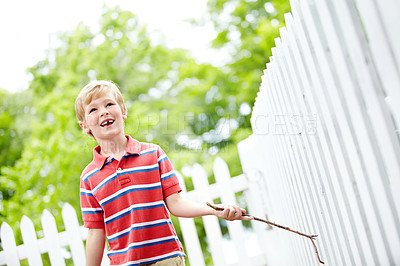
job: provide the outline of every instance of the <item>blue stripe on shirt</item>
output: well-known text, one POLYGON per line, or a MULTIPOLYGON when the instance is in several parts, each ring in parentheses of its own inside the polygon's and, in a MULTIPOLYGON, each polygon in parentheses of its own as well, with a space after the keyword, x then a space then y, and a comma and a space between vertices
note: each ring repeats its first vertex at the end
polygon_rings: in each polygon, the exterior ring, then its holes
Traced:
POLYGON ((114 176, 110 178, 100 186, 94 189, 93 192, 95 192, 99 189, 106 185, 107 183, 111 182, 111 181, 116 179, 117 178, 117 174, 115 173, 110 176, 114 175, 114 176))
POLYGON ((138 169, 129 171, 117 172, 111 175, 111 176, 114 175, 112 178, 107 177, 106 179, 109 178, 107 181, 102 184, 100 185, 102 186, 97 187, 92 191, 95 192, 101 188, 103 187, 110 182, 114 180, 119 176, 123 176, 123 175, 136 173, 145 172, 150 172, 156 170, 158 170, 158 166, 154 166, 156 167, 145 169, 138 169))
POLYGON ((156 149, 152 150, 143 152, 140 153, 140 156, 149 154, 153 153, 157 151, 156 149))
POLYGON ((102 207, 115 200, 125 195, 131 193, 129 192, 146 191, 157 189, 160 189, 161 187, 161 185, 156 185, 158 186, 149 187, 137 188, 133 188, 123 192, 108 200, 102 203, 101 204, 102 207))
POLYGON ((85 182, 87 182, 89 178, 96 174, 96 173, 100 171, 98 170, 97 168, 94 172, 86 176, 83 180, 85 182))
POLYGON ((81 191, 80 194, 80 195, 91 196, 95 196, 90 192, 85 192, 81 191))
POLYGON ((169 224, 170 225, 173 223, 170 221, 165 221, 158 223, 154 224, 146 225, 135 227, 129 230, 129 231, 117 236, 112 238, 108 238, 109 243, 110 242, 118 239, 130 234, 132 231, 144 229, 148 228, 152 228, 160 226, 169 224))
POLYGON ((119 215, 110 220, 106 221, 105 222, 106 225, 119 219, 130 214, 135 211, 141 210, 152 209, 162 207, 164 207, 164 204, 160 203, 160 204, 150 206, 136 207, 135 207, 130 210, 126 211, 126 212, 119 215))
POLYGON ((82 211, 82 214, 91 214, 104 213, 104 211, 102 210, 97 210, 95 211, 82 211))
POLYGON ((141 248, 146 247, 162 244, 176 241, 176 239, 174 238, 170 239, 168 239, 156 242, 151 243, 147 243, 140 245, 133 246, 129 247, 126 251, 122 251, 113 253, 108 253, 108 256, 118 255, 122 254, 126 254, 129 250, 141 248))
POLYGON ((160 163, 166 160, 168 160, 168 158, 166 155, 165 157, 159 160, 158 163, 160 163))
POLYGON ((170 175, 165 176, 161 178, 161 181, 164 181, 174 176, 176 176, 176 174, 175 173, 171 173, 170 175))
POLYGON ((117 174, 119 175, 117 176, 122 176, 128 174, 143 172, 149 172, 151 171, 158 170, 158 166, 155 166, 155 167, 144 169, 138 169, 129 171, 125 171, 117 174))

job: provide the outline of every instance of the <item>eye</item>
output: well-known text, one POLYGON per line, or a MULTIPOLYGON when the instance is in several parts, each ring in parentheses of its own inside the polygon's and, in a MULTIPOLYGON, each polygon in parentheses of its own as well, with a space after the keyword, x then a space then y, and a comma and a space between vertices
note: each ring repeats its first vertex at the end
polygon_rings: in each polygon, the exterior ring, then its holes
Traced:
POLYGON ((93 108, 91 109, 90 109, 89 113, 91 113, 97 110, 95 109, 97 108, 93 108))
POLYGON ((111 103, 111 102, 106 105, 108 107, 114 105, 114 103, 111 103))

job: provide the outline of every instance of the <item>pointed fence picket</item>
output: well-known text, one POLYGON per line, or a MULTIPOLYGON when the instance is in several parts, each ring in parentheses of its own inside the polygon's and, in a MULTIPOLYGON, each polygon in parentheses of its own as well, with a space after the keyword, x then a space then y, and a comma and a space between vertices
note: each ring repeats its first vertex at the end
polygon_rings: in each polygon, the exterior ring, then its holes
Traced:
POLYGON ((7 223, 3 223, 1 227, 1 234, 2 244, 4 251, 4 256, 1 256, 1 259, 3 259, 3 263, 5 263, 8 265, 19 265, 19 259, 18 252, 12 229, 7 223))
MULTIPOLYGON (((216 265, 222 265, 223 263, 222 237, 221 228, 220 230, 218 219, 213 216, 204 216, 203 219, 204 227, 207 235, 208 243, 210 247, 213 260, 216 265)), ((208 190, 208 178, 205 171, 199 164, 195 164, 192 169, 193 173, 193 183, 197 193, 197 199, 200 203, 201 200, 206 201, 212 202, 212 198, 208 190)))
POLYGON ((52 265, 61 266, 65 265, 65 261, 62 254, 62 250, 60 245, 60 241, 56 224, 55 219, 50 213, 48 210, 44 210, 41 219, 43 227, 43 231, 45 236, 48 254, 52 265))
MULTIPOLYGON (((205 262, 203 256, 200 243, 198 238, 197 231, 195 224, 193 219, 179 218, 179 221, 183 237, 185 244, 187 254, 190 265, 195 266, 205 266, 205 262)), ((181 185, 182 191, 181 193, 182 197, 186 197, 187 195, 186 187, 183 178, 179 172, 177 172, 178 179, 181 185)))
MULTIPOLYGON (((235 193, 231 185, 230 179, 231 179, 228 167, 226 163, 219 157, 217 157, 214 162, 213 168, 216 181, 219 187, 220 194, 222 202, 226 202, 233 203, 238 205, 236 200, 235 193)), ((245 242, 243 228, 241 222, 235 221, 227 224, 229 232, 237 250, 245 250, 245 242)), ((237 252, 238 257, 239 265, 245 265, 247 259, 244 252, 237 252)))
POLYGON ((23 240, 25 247, 26 254, 28 262, 31 265, 39 265, 37 266, 43 265, 42 258, 41 260, 39 245, 34 227, 33 223, 28 217, 24 215, 21 220, 21 224, 20 227, 23 240))
POLYGON ((80 232, 80 228, 77 217, 75 211, 71 205, 67 204, 62 208, 62 216, 65 223, 65 227, 67 234, 68 245, 71 249, 71 253, 74 265, 84 265, 85 257, 84 246, 82 240, 82 238, 79 233, 80 232))
MULTIPOLYGON (((33 223, 27 216, 22 217, 20 227, 24 244, 16 246, 13 231, 7 223, 1 224, 1 244, 3 249, 0 253, 0 265, 20 265, 20 260, 28 259, 29 265, 43 265, 41 254, 48 253, 51 265, 66 265, 65 259, 72 259, 74 265, 85 265, 85 253, 83 241, 87 238, 87 231, 78 222, 76 212, 70 204, 65 203, 61 211, 64 223, 65 231, 59 233, 54 217, 48 210, 44 210, 41 216, 41 220, 44 237, 38 239, 33 223)), ((252 229, 245 229, 240 221, 227 222, 230 240, 226 239, 222 234, 220 224, 216 216, 206 216, 202 218, 207 238, 208 247, 213 259, 213 264, 218 266, 229 265, 266 265, 267 261, 265 254, 265 241, 266 233, 268 226, 252 221, 252 229)), ((244 174, 231 178, 227 164, 222 158, 216 158, 213 167, 216 183, 209 185, 207 173, 198 163, 191 168, 194 190, 187 192, 182 176, 176 172, 182 188, 182 196, 202 203, 209 202, 219 199, 225 203, 236 203, 235 193, 244 192, 244 197, 250 211, 264 218, 266 214, 265 200, 263 200, 263 189, 262 179, 253 179, 251 185, 248 181, 249 176, 244 174)), ((205 262, 195 224, 193 219, 179 218, 186 252, 191 266, 204 266, 205 262)), ((105 251, 102 265, 108 265, 109 261, 105 251)))

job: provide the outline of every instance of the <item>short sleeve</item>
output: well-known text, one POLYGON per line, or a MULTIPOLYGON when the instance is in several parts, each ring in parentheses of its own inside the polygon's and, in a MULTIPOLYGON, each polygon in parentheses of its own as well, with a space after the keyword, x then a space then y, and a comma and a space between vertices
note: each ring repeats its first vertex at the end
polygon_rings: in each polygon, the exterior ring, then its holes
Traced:
POLYGON ((94 196, 91 190, 89 185, 81 179, 80 184, 80 199, 82 215, 85 227, 88 228, 101 229, 105 227, 104 222, 104 214, 103 210, 97 200, 94 196))
POLYGON ((159 169, 159 170, 164 199, 173 194, 182 191, 175 171, 170 161, 164 151, 159 147, 157 152, 159 169))

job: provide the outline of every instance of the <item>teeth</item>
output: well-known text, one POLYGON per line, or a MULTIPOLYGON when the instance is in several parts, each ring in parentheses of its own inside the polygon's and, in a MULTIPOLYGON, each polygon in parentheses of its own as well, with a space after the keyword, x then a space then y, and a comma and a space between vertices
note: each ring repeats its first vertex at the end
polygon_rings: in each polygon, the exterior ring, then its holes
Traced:
POLYGON ((101 126, 105 126, 113 123, 115 121, 113 120, 109 120, 101 124, 101 126))

